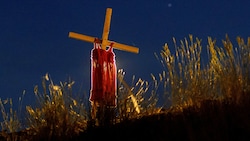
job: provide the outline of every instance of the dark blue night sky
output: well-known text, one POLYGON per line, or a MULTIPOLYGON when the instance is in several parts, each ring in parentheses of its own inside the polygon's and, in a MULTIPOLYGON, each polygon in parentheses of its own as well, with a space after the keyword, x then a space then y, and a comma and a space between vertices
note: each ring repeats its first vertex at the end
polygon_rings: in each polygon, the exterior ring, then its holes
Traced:
MULTIPOLYGON (((133 75, 144 80, 151 80, 150 74, 152 73, 156 75, 164 69, 154 55, 154 53, 160 53, 162 47, 165 43, 172 44, 172 39, 174 36, 178 42, 191 34, 195 37, 202 39, 203 49, 206 49, 208 35, 217 40, 218 45, 227 33, 231 40, 235 41, 236 36, 242 36, 245 40, 249 36, 250 30, 250 13, 249 8, 250 2, 247 0, 240 0, 236 1, 230 0, 159 0, 155 1, 151 0, 128 0, 124 1, 114 0, 105 1, 101 0, 97 1, 83 0, 76 1, 48 0, 39 1, 31 0, 24 0, 20 1, 2 1, 0 5, 0 85, 1 99, 12 98, 16 102, 25 89, 26 93, 24 99, 24 104, 27 105, 34 103, 34 96, 33 89, 35 85, 41 86, 41 79, 44 74, 49 73, 54 83, 59 84, 60 81, 67 81, 69 77, 75 81, 75 85, 72 89, 84 91, 88 93, 90 89, 90 54, 93 44, 73 39, 68 37, 68 33, 71 31, 101 38, 106 10, 109 7, 113 9, 109 36, 109 40, 115 41, 140 48, 139 54, 136 54, 115 50, 117 66, 118 70, 122 68, 126 72, 125 79, 131 80, 133 75)), ((174 47, 170 48, 174 51, 174 47)))

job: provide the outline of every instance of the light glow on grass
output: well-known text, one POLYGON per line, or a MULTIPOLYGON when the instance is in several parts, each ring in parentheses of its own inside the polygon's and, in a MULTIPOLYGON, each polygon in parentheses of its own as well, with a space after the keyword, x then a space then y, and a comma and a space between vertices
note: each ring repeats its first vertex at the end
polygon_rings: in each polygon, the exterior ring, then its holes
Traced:
MULTIPOLYGON (((169 112, 182 112, 189 107, 195 106, 195 108, 206 107, 206 101, 213 101, 219 102, 226 99, 230 102, 239 103, 244 101, 244 96, 250 93, 250 37, 246 42, 240 37, 235 38, 239 47, 234 47, 228 36, 222 41, 223 47, 216 46, 216 41, 210 37, 207 38, 208 64, 202 64, 202 44, 201 40, 190 35, 189 38, 185 38, 178 43, 173 37, 175 52, 171 52, 167 43, 166 43, 161 51, 159 56, 155 53, 156 57, 163 66, 163 71, 157 75, 151 74, 152 81, 143 80, 140 78, 132 77, 131 85, 124 81, 125 73, 122 69, 118 70, 117 78, 118 78, 117 106, 115 112, 111 112, 106 114, 112 120, 112 124, 115 124, 133 119, 138 119, 145 116, 162 113, 166 110, 169 112), (169 103, 172 105, 169 109, 164 109, 169 103), (162 105, 159 105, 159 100, 164 101, 162 105)), ((88 104, 83 102, 78 99, 72 97, 72 88, 75 82, 73 81, 65 82, 61 82, 57 86, 52 80, 47 73, 42 80, 42 92, 40 92, 39 86, 34 86, 34 92, 37 99, 37 107, 26 106, 28 124, 25 129, 32 138, 41 138, 45 140, 70 138, 83 132, 89 127, 94 126, 90 121, 90 116, 88 104)), ((17 138, 16 132, 22 127, 16 112, 12 108, 13 101, 10 99, 0 100, 0 107, 3 119, 1 126, 2 131, 0 135, 9 139, 17 138), (5 106, 10 103, 8 111, 5 106)))

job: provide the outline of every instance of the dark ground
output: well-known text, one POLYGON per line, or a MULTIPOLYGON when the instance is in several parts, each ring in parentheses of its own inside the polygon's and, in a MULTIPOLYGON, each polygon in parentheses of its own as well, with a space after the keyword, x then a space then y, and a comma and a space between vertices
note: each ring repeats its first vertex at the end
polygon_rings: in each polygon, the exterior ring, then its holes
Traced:
POLYGON ((222 141, 241 141, 250 140, 250 102, 249 98, 243 98, 238 104, 229 100, 219 101, 215 101, 209 100, 203 101, 200 107, 195 106, 183 109, 183 112, 169 112, 162 114, 147 116, 135 120, 125 121, 119 124, 107 127, 102 127, 90 128, 79 136, 74 139, 77 140, 83 140, 87 141, 94 140, 129 140, 144 140, 156 141, 177 140, 188 141, 186 140, 195 141, 214 141, 218 140, 222 141))
MULTIPOLYGON (((176 112, 176 110, 171 110, 161 114, 152 115, 148 116, 144 116, 138 119, 124 121, 118 124, 107 126, 100 126, 96 127, 90 126, 83 132, 78 135, 68 139, 64 137, 55 138, 50 140, 59 140, 63 141, 67 140, 74 141, 79 141, 110 140, 108 141, 116 140, 127 140, 131 141, 135 140, 162 141, 170 140, 193 141, 243 141, 250 140, 250 96, 246 95, 246 96, 237 102, 229 99, 222 101, 210 100, 206 100, 202 102, 200 106, 193 106, 184 108, 182 112, 176 112)), ((35 139, 30 139, 28 140, 40 141, 47 141, 48 139, 39 136, 39 138, 35 137, 35 139)), ((20 133, 22 135, 26 133, 20 133)))

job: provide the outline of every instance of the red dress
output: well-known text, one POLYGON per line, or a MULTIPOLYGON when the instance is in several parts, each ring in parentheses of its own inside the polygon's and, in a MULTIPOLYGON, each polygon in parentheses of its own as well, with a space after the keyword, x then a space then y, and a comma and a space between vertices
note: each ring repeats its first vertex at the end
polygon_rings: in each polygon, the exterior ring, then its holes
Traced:
POLYGON ((107 50, 105 50, 101 49, 100 45, 96 43, 94 43, 94 47, 91 52, 91 88, 90 101, 94 102, 94 101, 105 104, 107 106, 116 106, 116 101, 117 93, 116 95, 117 87, 117 83, 116 78, 117 74, 116 71, 115 54, 114 54, 112 46, 107 50))

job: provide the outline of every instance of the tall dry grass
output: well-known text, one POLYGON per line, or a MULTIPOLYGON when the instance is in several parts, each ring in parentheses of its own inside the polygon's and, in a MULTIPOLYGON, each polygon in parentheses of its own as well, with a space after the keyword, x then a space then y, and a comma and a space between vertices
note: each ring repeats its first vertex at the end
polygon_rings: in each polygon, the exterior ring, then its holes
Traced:
POLYGON ((12 107, 14 106, 12 98, 7 98, 6 100, 2 100, 0 97, 0 107, 2 118, 1 116, 2 120, 0 123, 1 127, 1 131, 0 133, 1 137, 5 138, 8 141, 15 141, 19 139, 19 136, 15 133, 22 130, 24 126, 21 120, 22 108, 21 110, 22 105, 22 101, 25 94, 25 91, 23 91, 22 97, 19 97, 18 100, 18 110, 16 110, 12 107))
MULTIPOLYGON (((227 35, 222 42, 223 47, 218 47, 215 40, 210 37, 207 38, 207 44, 206 49, 209 60, 202 60, 204 51, 201 40, 191 35, 178 43, 173 37, 174 51, 172 54, 167 42, 164 46, 159 55, 155 54, 157 58, 163 65, 163 71, 157 75, 151 74, 152 80, 148 81, 133 77, 130 84, 124 80, 125 73, 122 69, 118 70, 118 97, 117 106, 114 112, 107 114, 115 114, 109 117, 113 117, 111 124, 115 124, 140 118, 144 116, 161 113, 166 105, 172 104, 170 109, 178 110, 182 111, 186 107, 194 105, 198 107, 202 104, 201 102, 205 100, 212 100, 221 101, 225 99, 237 103, 241 102, 242 98, 250 92, 249 82, 250 78, 250 38, 245 42, 243 38, 239 37, 235 38, 238 44, 235 48, 227 35)), ((42 80, 42 87, 34 86, 34 92, 38 104, 34 107, 30 106, 26 106, 26 112, 27 112, 25 133, 21 139, 44 140, 63 140, 70 139, 85 131, 90 127, 94 126, 91 121, 90 110, 87 104, 78 99, 73 97, 72 92, 73 81, 66 82, 62 82, 58 85, 54 83, 47 73, 42 80)), ((11 99, 7 101, 0 100, 0 106, 3 118, 3 122, 1 122, 1 137, 5 137, 9 140, 20 140, 20 136, 15 132, 19 131, 22 125, 16 115, 16 111, 14 111, 10 108, 9 113, 4 106, 8 101, 12 105, 11 99)))
POLYGON ((180 45, 179 46, 174 37, 173 40, 174 46, 176 51, 172 54, 167 43, 165 44, 160 54, 160 58, 156 53, 156 56, 160 61, 165 69, 162 74, 164 78, 164 82, 165 90, 169 92, 171 96, 172 105, 179 107, 187 106, 195 104, 199 104, 201 100, 202 101, 207 99, 214 100, 231 99, 236 102, 237 102, 244 93, 249 92, 249 78, 250 45, 250 39, 249 37, 246 44, 243 38, 237 37, 238 46, 234 46, 230 40, 228 34, 222 42, 223 47, 216 46, 216 42, 217 41, 208 36, 207 42, 208 64, 203 64, 201 63, 207 60, 202 60, 202 44, 200 39, 196 38, 194 39, 192 35, 189 35, 189 39, 185 38, 186 39, 180 41, 180 45))
POLYGON ((157 80, 155 79, 154 75, 150 75, 152 76, 152 80, 151 82, 144 80, 140 78, 136 78, 135 76, 132 77, 131 84, 129 84, 124 80, 125 74, 125 72, 121 69, 119 70, 118 71, 118 94, 117 113, 116 120, 120 121, 132 119, 147 115, 159 113, 161 109, 161 105, 157 105, 158 103, 158 95, 157 90, 159 89, 159 85, 157 80))
POLYGON ((66 82, 62 83, 62 81, 59 86, 54 83, 47 73, 43 78, 42 83, 42 88, 44 92, 40 93, 37 85, 34 88, 34 92, 36 96, 37 100, 37 107, 33 108, 30 106, 25 106, 28 114, 27 118, 27 122, 29 129, 29 135, 39 140, 43 139, 44 140, 56 140, 69 139, 75 136, 84 131, 87 127, 87 122, 89 118, 86 107, 81 103, 79 99, 74 99, 71 94, 72 90, 72 86, 75 82, 66 82), (47 85, 46 82, 50 82, 47 85))

